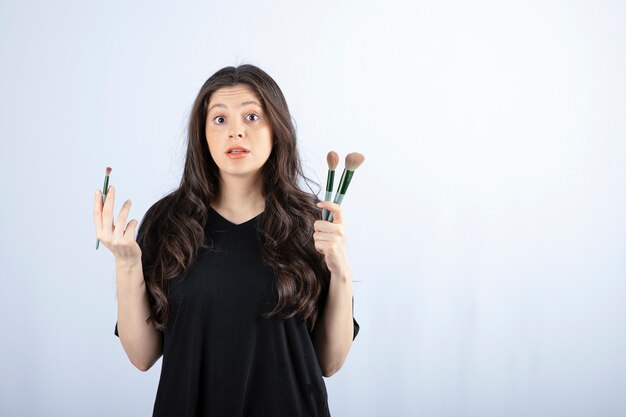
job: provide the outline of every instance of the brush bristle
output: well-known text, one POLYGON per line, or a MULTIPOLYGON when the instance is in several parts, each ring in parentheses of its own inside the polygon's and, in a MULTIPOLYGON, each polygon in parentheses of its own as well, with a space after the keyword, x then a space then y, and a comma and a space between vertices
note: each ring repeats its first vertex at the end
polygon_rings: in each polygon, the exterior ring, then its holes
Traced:
POLYGON ((105 174, 106 176, 110 175, 110 174, 112 170, 112 168, 111 167, 107 167, 106 170, 106 174, 105 174))
POLYGON ((352 152, 347 155, 345 159, 345 165, 347 170, 354 171, 363 163, 365 159, 364 155, 361 154, 357 152, 352 152))
POLYGON ((339 157, 337 153, 333 151, 330 151, 327 155, 327 162, 329 170, 335 170, 339 162, 339 157))

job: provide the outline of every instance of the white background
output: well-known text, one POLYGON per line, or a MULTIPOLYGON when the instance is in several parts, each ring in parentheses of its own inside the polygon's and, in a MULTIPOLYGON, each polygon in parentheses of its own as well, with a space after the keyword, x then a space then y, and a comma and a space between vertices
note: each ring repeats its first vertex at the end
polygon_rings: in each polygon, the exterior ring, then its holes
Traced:
POLYGON ((326 381, 332 416, 618 416, 626 414, 626 117, 626 3, 588 1, 538 2, 298 1, 174 2, 1 1, 0 5, 1 271, 0 415, 7 416, 150 416, 161 362, 144 374, 131 365, 113 331, 117 313, 113 256, 103 245, 96 252, 92 213, 93 193, 101 187, 105 166, 113 167, 111 182, 117 189, 116 214, 126 198, 132 199, 131 218, 139 219, 154 202, 177 186, 181 173, 188 116, 194 98, 205 79, 223 66, 250 63, 265 69, 282 88, 297 126, 301 155, 308 174, 324 185, 326 151, 362 152, 367 160, 357 171, 343 204, 354 281, 355 315, 362 328, 342 369, 326 381))

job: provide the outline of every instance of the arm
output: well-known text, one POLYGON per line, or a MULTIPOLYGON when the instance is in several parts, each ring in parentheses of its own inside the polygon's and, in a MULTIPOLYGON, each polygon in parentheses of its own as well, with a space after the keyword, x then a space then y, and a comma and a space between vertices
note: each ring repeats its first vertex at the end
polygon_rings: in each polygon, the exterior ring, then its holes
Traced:
POLYGON ((313 237, 316 249, 324 255, 324 259, 330 273, 330 279, 326 303, 318 323, 313 331, 312 338, 320 366, 325 377, 330 377, 341 368, 350 350, 355 334, 352 307, 352 280, 346 245, 346 240, 344 228, 344 216, 340 205, 329 201, 319 201, 316 207, 325 208, 331 212, 334 218, 332 222, 321 220, 315 221, 313 237))
POLYGON ((121 343, 131 363, 141 371, 147 371, 161 357, 163 345, 162 333, 146 322, 150 314, 149 302, 144 279, 141 261, 130 263, 116 261, 116 272, 118 307, 118 331, 121 343))
POLYGON ((142 251, 135 238, 135 229, 138 223, 136 219, 126 222, 131 204, 130 199, 125 202, 118 216, 116 225, 113 224, 113 211, 116 189, 111 185, 105 201, 102 193, 97 189, 94 199, 94 222, 96 234, 100 242, 110 250, 115 257, 118 306, 118 323, 116 327, 118 336, 126 353, 132 364, 142 371, 148 370, 162 354, 162 335, 145 321, 150 315, 149 302, 144 280, 142 264, 142 251))
POLYGON ((329 377, 341 369, 346 359, 352 344, 354 332, 352 305, 352 286, 351 273, 347 273, 340 275, 331 274, 331 276, 326 304, 322 314, 313 332, 313 342, 318 360, 324 377, 329 377))

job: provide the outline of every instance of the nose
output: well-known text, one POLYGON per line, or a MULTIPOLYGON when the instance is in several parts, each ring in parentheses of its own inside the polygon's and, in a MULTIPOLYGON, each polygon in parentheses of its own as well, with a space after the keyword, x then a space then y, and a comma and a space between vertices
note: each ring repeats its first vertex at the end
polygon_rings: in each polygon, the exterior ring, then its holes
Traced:
POLYGON ((233 122, 231 125, 231 129, 229 133, 229 138, 233 139, 234 138, 243 138, 245 133, 243 124, 239 122, 233 122))

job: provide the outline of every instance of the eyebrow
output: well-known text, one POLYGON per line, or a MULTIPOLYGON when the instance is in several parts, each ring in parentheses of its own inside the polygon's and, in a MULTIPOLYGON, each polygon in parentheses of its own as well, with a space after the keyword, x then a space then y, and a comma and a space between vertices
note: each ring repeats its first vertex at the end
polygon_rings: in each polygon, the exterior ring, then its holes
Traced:
MULTIPOLYGON (((246 101, 241 103, 240 106, 241 107, 246 106, 244 105, 254 104, 260 107, 262 107, 257 101, 251 100, 253 101, 246 101)), ((215 107, 220 107, 227 108, 227 106, 221 103, 217 103, 213 105, 207 110, 207 114, 208 113, 215 107)))

